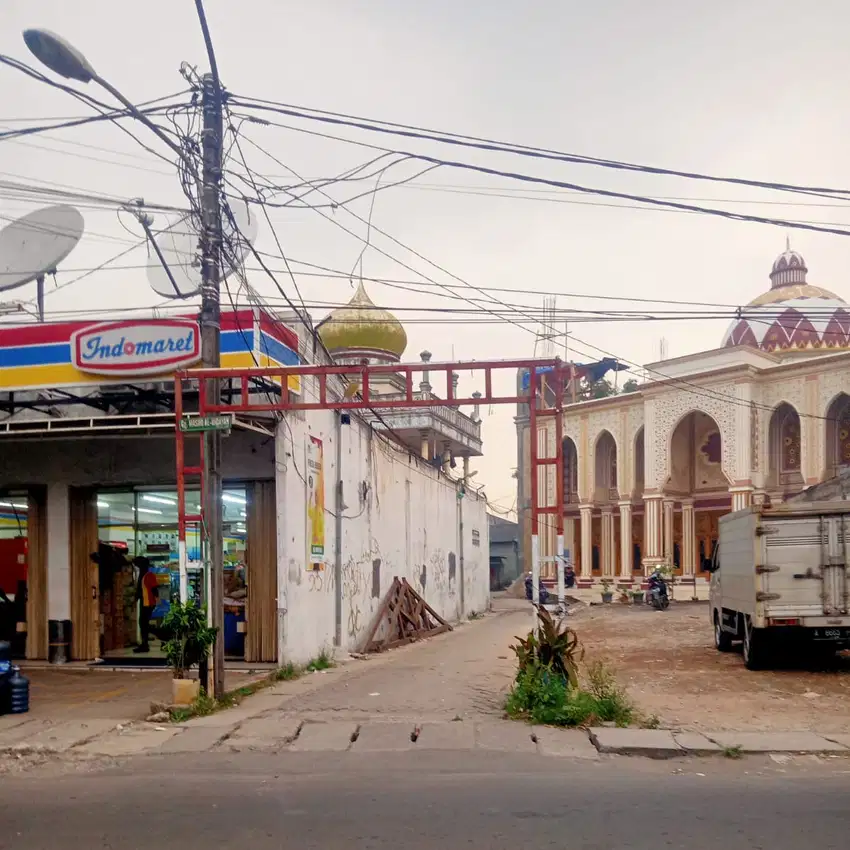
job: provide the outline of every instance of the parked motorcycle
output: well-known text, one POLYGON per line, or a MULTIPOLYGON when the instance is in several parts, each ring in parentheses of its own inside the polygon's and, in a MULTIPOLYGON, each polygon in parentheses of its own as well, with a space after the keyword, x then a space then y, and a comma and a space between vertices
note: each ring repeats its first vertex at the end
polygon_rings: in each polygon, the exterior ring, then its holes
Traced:
POLYGON ((658 610, 666 610, 669 606, 669 596, 666 582, 662 576, 656 572, 651 575, 648 581, 647 598, 647 602, 653 607, 658 610))
MULTIPOLYGON (((544 605, 548 604, 550 598, 550 594, 542 582, 539 582, 539 604, 544 605)), ((528 574, 525 579, 525 595, 527 600, 531 601, 533 598, 533 582, 532 575, 528 574)))

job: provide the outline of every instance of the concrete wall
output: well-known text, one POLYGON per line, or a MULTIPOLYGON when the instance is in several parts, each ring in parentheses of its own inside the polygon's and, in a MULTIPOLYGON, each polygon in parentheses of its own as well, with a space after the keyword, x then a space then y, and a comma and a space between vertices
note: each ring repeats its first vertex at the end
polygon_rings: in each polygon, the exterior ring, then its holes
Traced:
POLYGON ((316 656, 322 649, 332 649, 338 627, 341 649, 359 651, 394 577, 405 577, 439 614, 451 622, 489 605, 489 539, 485 500, 472 492, 459 501, 456 485, 414 456, 391 447, 355 419, 341 427, 343 497, 347 508, 342 511, 341 606, 337 607, 337 581, 335 566, 335 483, 337 479, 335 415, 330 412, 311 412, 307 421, 291 415, 279 427, 277 443, 279 574, 282 660, 300 663, 316 656), (324 452, 325 522, 325 568, 320 572, 311 571, 307 548, 306 481, 306 444, 310 434, 322 440, 324 452), (461 568, 460 521, 463 514, 463 564, 461 568), (365 499, 360 495, 365 481, 365 499))

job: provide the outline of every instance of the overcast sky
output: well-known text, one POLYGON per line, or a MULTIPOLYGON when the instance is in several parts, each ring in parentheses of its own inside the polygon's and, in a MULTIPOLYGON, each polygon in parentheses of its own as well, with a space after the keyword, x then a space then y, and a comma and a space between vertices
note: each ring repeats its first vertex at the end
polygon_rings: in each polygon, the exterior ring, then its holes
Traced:
MULTIPOLYGON (((589 155, 722 175, 835 187, 850 186, 847 163, 850 4, 838 0, 722 0, 697 4, 678 0, 601 0, 597 3, 488 0, 240 0, 206 0, 222 81, 233 93, 589 155)), ((568 192, 546 192, 506 179, 441 168, 414 183, 377 194, 372 222, 415 251, 473 285, 511 289, 494 297, 540 308, 543 296, 522 294, 532 289, 559 293, 558 307, 604 308, 594 294, 743 304, 769 287, 770 264, 785 245, 786 229, 690 214, 649 210, 568 192)), ((97 71, 137 103, 185 89, 177 69, 184 60, 206 70, 206 56, 192 0, 6 0, 0 9, 0 52, 34 63, 19 34, 28 25, 59 32, 85 54, 97 71)), ((170 166, 139 148, 114 126, 94 125, 19 142, 3 142, 0 179, 60 184, 95 193, 180 205, 180 189, 170 166)), ((850 225, 850 212, 825 200, 476 152, 299 122, 303 126, 363 141, 596 187, 695 201, 751 214, 850 225)), ((672 357, 719 346, 727 321, 571 325, 573 357, 587 360, 603 349, 635 364, 656 361, 662 336, 672 357)), ((436 359, 523 357, 534 353, 534 334, 508 324, 410 324, 408 359, 427 347, 436 359)), ((245 125, 242 131, 288 167, 311 179, 333 176, 370 158, 369 150, 284 129, 245 125)), ((311 210, 271 213, 287 257, 349 272, 363 244, 311 210)), ((143 269, 100 271, 47 297, 48 311, 151 305, 162 301, 149 290, 143 269)), ((0 127, 16 127, 45 117, 86 115, 86 108, 66 95, 2 66, 0 127)), ((513 409, 504 407, 485 415, 485 457, 473 464, 492 501, 508 508, 515 502, 513 409)), ((110 211, 85 209, 87 237, 65 262, 60 284, 138 241, 110 211)), ((791 244, 805 255, 813 282, 847 297, 845 240, 839 236, 792 231, 791 244)), ((370 283, 372 299, 388 307, 456 306, 430 284, 420 294, 370 283)), ((298 283, 306 301, 344 302, 353 294, 348 281, 299 275, 298 283)), ((371 249, 363 257, 363 275, 422 282, 419 275, 371 249)), ((442 284, 459 282, 374 232, 373 244, 442 284)), ((283 168, 247 144, 243 148, 251 169, 289 181, 283 168)), ((0 189, 0 216, 15 217, 34 207, 0 189)), ((366 227, 341 209, 333 217, 363 238, 366 227)), ((258 271, 249 280, 263 295, 277 295, 273 283, 258 271)), ((115 265, 144 265, 145 249, 137 249, 115 265)), ((275 250, 270 230, 263 225, 256 244, 263 250, 275 250)), ((408 164, 388 172, 386 180, 401 179, 417 170, 408 164)), ((368 216, 368 196, 350 208, 368 216)), ((333 190, 339 200, 354 193, 333 190)))

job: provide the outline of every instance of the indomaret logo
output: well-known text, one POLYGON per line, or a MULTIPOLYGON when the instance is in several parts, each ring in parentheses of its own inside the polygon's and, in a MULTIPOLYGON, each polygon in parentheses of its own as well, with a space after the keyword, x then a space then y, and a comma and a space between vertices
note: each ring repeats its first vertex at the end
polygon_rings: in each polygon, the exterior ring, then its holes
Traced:
POLYGON ((150 320, 146 321, 123 321, 94 325, 76 332, 71 341, 73 364, 82 371, 94 374, 140 376, 167 373, 192 364, 200 359, 199 323, 189 320, 150 320))

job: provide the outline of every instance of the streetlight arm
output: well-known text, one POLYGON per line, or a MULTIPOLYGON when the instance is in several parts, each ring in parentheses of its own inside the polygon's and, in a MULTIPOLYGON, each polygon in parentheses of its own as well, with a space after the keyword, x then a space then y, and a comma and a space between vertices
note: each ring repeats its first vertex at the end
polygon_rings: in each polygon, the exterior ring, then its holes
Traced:
POLYGON ((194 177, 198 180, 199 176, 196 167, 191 158, 152 121, 118 90, 107 81, 95 73, 92 73, 91 80, 103 88, 121 103, 136 120, 143 124, 150 130, 176 154, 184 163, 194 177))

